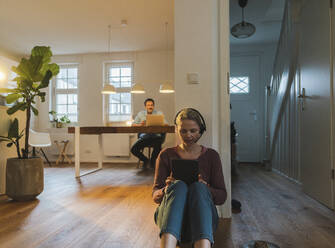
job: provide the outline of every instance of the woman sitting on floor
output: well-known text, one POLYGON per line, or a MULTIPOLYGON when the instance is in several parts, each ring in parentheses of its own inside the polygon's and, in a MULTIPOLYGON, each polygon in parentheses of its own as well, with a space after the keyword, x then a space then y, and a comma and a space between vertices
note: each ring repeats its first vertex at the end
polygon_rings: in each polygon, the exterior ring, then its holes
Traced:
POLYGON ((175 119, 176 130, 181 140, 181 144, 175 147, 165 149, 160 153, 156 162, 155 178, 153 188, 153 200, 159 205, 154 215, 155 223, 160 227, 161 247, 176 247, 177 242, 182 243, 192 242, 195 248, 203 247, 201 248, 209 247, 214 243, 213 236, 218 224, 218 215, 215 205, 220 205, 225 202, 227 195, 222 170, 221 161, 219 155, 215 150, 202 146, 197 143, 206 129, 205 121, 202 116, 197 110, 190 108, 186 108, 178 112, 175 119), (188 185, 183 181, 172 178, 172 161, 177 159, 194 160, 198 161, 199 169, 198 181, 188 185))

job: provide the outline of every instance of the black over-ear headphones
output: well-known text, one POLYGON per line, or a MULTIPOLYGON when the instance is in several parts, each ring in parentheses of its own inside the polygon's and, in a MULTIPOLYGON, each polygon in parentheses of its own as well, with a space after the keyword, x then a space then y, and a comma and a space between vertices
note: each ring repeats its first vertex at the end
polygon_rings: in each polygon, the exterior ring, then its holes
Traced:
POLYGON ((205 121, 203 117, 199 111, 193 108, 184 108, 177 112, 177 113, 174 119, 174 124, 177 125, 176 121, 179 114, 183 111, 187 109, 189 109, 195 112, 196 112, 199 117, 201 121, 200 126, 199 124, 200 130, 200 134, 202 135, 206 130, 206 125, 205 121))

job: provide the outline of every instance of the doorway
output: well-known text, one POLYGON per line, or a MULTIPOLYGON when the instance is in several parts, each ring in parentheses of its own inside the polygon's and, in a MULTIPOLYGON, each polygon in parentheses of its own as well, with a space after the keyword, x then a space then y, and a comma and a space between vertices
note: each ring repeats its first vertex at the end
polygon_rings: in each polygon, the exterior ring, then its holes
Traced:
POLYGON ((235 123, 235 127, 238 134, 236 138, 237 146, 237 161, 242 162, 255 162, 257 163, 261 161, 261 128, 263 120, 263 111, 260 107, 260 103, 261 99, 260 94, 261 90, 259 73, 260 69, 260 58, 256 55, 246 55, 244 56, 231 56, 230 63, 231 69, 230 82, 231 104, 231 121, 235 123))

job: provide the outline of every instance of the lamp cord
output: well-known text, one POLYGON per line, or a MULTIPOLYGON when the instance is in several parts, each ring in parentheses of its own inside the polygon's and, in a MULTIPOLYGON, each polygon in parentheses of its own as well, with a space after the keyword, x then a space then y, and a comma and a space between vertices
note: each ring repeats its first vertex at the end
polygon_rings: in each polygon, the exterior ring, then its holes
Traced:
POLYGON ((108 25, 108 53, 110 56, 111 46, 111 25, 108 25))
POLYGON ((165 23, 166 39, 166 69, 167 67, 166 72, 166 78, 168 78, 168 32, 167 28, 168 26, 168 22, 165 23))

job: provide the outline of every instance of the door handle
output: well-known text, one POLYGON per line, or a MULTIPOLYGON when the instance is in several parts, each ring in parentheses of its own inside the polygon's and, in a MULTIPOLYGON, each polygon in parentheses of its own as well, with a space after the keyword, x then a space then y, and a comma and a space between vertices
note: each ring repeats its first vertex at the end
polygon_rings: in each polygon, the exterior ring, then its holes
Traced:
POLYGON ((306 98, 305 89, 306 88, 302 88, 301 94, 297 95, 299 96, 297 97, 301 99, 306 98))
POLYGON ((255 122, 257 119, 257 111, 255 110, 251 112, 249 112, 249 115, 253 115, 255 122))
POLYGON ((304 111, 305 107, 305 103, 304 102, 306 101, 302 101, 306 98, 306 93, 305 88, 302 88, 301 90, 301 94, 298 95, 298 98, 302 100, 301 103, 301 111, 304 111))

